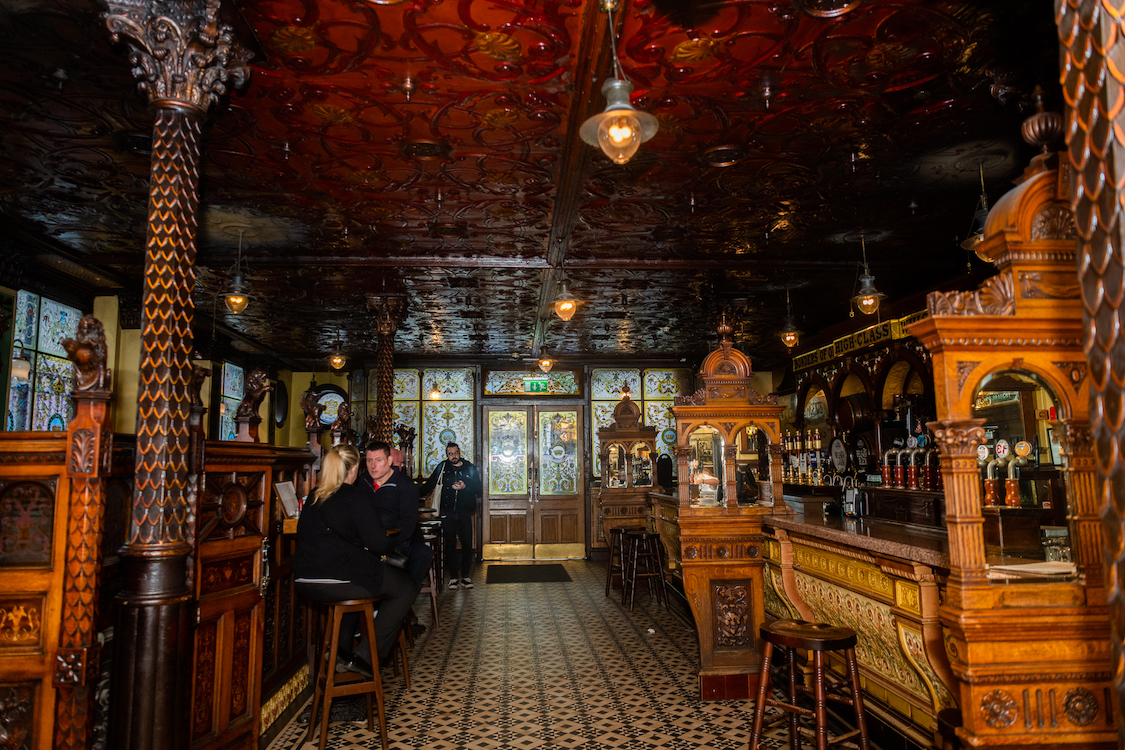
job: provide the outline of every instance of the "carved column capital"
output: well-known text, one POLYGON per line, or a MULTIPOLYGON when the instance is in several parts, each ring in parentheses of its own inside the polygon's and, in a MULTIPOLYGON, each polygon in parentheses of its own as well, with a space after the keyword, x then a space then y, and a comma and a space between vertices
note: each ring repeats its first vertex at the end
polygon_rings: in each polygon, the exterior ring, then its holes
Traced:
POLYGON ((139 79, 138 87, 147 95, 149 101, 192 107, 204 112, 224 94, 229 86, 240 87, 249 79, 249 69, 246 62, 252 54, 233 40, 233 28, 219 21, 220 0, 202 0, 174 3, 151 0, 106 0, 108 11, 102 16, 114 42, 126 37, 133 74, 139 79))
POLYGON ((673 455, 677 460, 681 459, 689 460, 691 456, 691 448, 688 446, 673 446, 673 455))
POLYGON ((935 442, 940 448, 942 454, 953 456, 975 456, 976 447, 985 441, 984 428, 985 419, 971 419, 967 420, 946 420, 926 423, 935 436, 935 442))
POLYGON ((389 293, 373 294, 369 293, 366 298, 367 306, 373 317, 377 334, 382 335, 393 335, 405 317, 406 311, 406 295, 399 293, 389 293))

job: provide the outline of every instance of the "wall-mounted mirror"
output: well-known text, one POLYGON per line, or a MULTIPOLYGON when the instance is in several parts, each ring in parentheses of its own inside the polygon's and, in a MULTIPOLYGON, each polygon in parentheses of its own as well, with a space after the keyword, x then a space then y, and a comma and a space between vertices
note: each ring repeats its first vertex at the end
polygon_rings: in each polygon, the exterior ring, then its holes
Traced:
POLYGON ((690 499, 701 505, 717 505, 723 501, 723 439, 716 429, 706 426, 702 426, 695 429, 689 436, 689 446, 691 450, 691 457, 689 462, 690 478, 690 499))
POLYGON ((992 374, 982 382, 974 398, 972 416, 984 420, 985 441, 978 449, 985 542, 994 580, 1005 581, 1030 569, 1020 567, 1035 563, 1069 563, 1071 556, 1064 477, 1055 434, 1058 402, 1048 385, 1029 371, 1004 371, 992 374))

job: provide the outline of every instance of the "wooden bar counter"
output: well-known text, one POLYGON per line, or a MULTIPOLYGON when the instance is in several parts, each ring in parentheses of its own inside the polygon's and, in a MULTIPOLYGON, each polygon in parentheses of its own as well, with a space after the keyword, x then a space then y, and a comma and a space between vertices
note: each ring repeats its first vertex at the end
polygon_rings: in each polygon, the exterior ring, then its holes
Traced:
MULTIPOLYGON (((765 609, 769 616, 831 623, 855 629, 866 708, 885 724, 922 746, 937 744, 937 712, 955 706, 956 682, 945 652, 938 610, 943 597, 949 566, 948 540, 944 529, 932 530, 886 521, 833 517, 825 518, 819 515, 768 515, 762 518, 765 549, 765 609)), ((843 666, 833 661, 833 668, 840 673, 843 666)))

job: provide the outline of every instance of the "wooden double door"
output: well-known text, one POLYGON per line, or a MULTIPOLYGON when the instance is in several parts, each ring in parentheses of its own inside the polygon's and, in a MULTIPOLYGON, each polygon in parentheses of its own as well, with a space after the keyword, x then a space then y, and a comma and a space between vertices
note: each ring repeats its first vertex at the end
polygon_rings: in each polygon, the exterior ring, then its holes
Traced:
POLYGON ((585 557, 584 467, 581 443, 583 413, 581 406, 543 407, 545 406, 486 406, 484 410, 483 514, 484 558, 495 560, 572 559, 585 557))

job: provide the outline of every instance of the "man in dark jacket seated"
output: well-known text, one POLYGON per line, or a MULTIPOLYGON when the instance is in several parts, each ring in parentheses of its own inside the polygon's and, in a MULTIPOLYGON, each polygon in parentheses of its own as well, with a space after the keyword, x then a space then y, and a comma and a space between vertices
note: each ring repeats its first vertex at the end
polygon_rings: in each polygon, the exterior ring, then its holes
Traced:
POLYGON ((372 502, 384 526, 392 535, 393 553, 407 559, 405 569, 417 583, 421 584, 425 579, 433 557, 433 552, 417 532, 417 521, 419 510, 419 494, 413 481, 402 472, 400 467, 392 463, 392 448, 387 442, 373 441, 367 445, 365 459, 367 475, 358 482, 365 496, 372 502))

